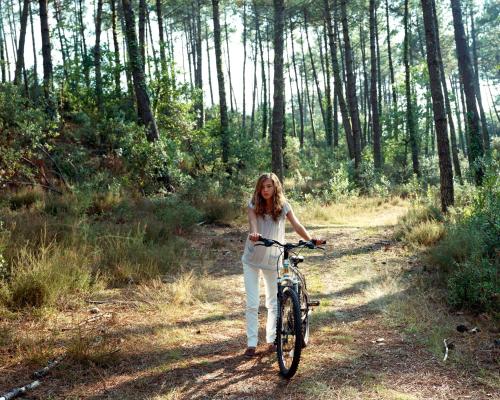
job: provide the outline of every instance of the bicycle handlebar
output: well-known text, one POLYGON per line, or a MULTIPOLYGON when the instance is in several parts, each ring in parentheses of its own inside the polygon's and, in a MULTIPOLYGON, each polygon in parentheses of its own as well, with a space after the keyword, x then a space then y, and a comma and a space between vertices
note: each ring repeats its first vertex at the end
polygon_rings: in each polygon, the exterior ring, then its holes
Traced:
POLYGON ((326 244, 326 240, 316 241, 316 243, 312 241, 305 241, 301 240, 297 243, 287 243, 283 244, 278 241, 273 239, 269 239, 259 236, 258 241, 261 241, 265 247, 270 247, 274 245, 277 245, 281 247, 286 248, 289 250, 300 247, 306 247, 310 249, 318 249, 325 250, 324 248, 317 245, 318 244, 326 244))

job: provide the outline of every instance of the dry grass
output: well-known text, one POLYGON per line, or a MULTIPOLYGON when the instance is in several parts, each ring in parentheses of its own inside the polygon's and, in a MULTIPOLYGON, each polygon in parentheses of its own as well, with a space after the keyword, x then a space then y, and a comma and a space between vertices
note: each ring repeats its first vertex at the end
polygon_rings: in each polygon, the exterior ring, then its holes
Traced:
POLYGON ((373 226, 373 227, 385 225, 389 226, 396 224, 398 218, 405 213, 408 205, 407 201, 397 198, 373 198, 357 197, 341 202, 328 205, 323 205, 315 203, 310 203, 303 205, 298 205, 293 208, 301 220, 306 221, 310 225, 327 226, 331 225, 344 226, 373 226))

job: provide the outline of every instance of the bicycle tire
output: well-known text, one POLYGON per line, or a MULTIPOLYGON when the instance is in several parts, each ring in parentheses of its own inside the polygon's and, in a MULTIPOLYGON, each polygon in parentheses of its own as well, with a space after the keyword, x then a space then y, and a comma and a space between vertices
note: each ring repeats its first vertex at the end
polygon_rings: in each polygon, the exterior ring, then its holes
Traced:
POLYGON ((280 373, 283 377, 288 379, 294 376, 297 370, 299 364, 303 342, 300 303, 297 293, 291 288, 285 288, 283 291, 277 326, 277 355, 280 373), (293 337, 293 344, 288 343, 293 337))

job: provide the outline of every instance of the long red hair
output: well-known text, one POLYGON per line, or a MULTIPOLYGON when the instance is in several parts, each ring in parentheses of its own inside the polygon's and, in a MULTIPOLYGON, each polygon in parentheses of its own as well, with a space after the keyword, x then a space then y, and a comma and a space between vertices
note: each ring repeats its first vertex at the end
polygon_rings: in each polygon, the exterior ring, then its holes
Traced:
POLYGON ((281 183, 279 179, 276 174, 272 173, 265 173, 258 178, 252 200, 254 207, 255 212, 257 216, 263 216, 266 212, 266 202, 261 193, 264 181, 268 179, 272 181, 274 187, 274 191, 272 201, 272 209, 271 213, 273 220, 277 220, 281 213, 284 205, 286 201, 281 183))

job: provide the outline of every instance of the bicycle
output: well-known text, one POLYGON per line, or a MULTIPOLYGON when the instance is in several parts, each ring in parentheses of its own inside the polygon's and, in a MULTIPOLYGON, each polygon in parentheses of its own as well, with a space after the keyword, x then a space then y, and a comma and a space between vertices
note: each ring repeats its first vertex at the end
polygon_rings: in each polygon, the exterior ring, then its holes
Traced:
MULTIPOLYGON (((293 251, 300 248, 319 249, 325 250, 311 241, 300 241, 296 243, 287 243, 283 244, 275 240, 265 238, 261 236, 258 241, 263 242, 255 244, 268 247, 275 246, 283 249, 281 268, 280 264, 281 254, 277 263, 278 280, 277 284, 278 308, 277 332, 275 342, 277 349, 277 357, 281 375, 289 379, 296 373, 300 360, 302 349, 308 345, 310 330, 309 326, 312 307, 319 306, 319 301, 310 300, 304 275, 299 270, 298 264, 304 261, 304 257, 293 251)), ((325 240, 319 244, 326 244, 325 240)))

